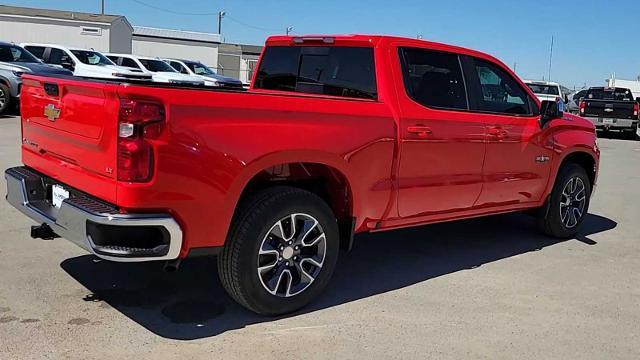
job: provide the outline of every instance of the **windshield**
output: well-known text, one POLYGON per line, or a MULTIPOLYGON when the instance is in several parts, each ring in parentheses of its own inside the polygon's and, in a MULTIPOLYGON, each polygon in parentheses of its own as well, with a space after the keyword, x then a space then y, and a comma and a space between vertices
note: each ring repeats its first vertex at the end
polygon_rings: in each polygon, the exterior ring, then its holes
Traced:
POLYGON ((168 64, 160 60, 139 59, 139 60, 142 64, 148 71, 155 72, 178 72, 174 69, 168 64))
POLYGON ((215 75, 215 72, 213 71, 208 67, 203 64, 196 62, 185 62, 185 63, 195 74, 200 75, 215 75))
POLYGON ((20 47, 11 45, 0 45, 0 61, 7 62, 13 62, 36 63, 41 62, 34 56, 26 50, 20 47))
POLYGON ((627 101, 633 101, 633 96, 630 90, 625 88, 592 88, 588 90, 586 97, 587 99, 602 100, 627 101))
POLYGON ((89 65, 115 65, 114 63, 103 55, 99 53, 94 51, 82 50, 70 50, 82 63, 89 65))
POLYGON ((534 94, 555 95, 559 95, 559 91, 558 86, 552 85, 548 85, 534 84, 528 83, 530 84, 526 84, 534 93, 534 94))

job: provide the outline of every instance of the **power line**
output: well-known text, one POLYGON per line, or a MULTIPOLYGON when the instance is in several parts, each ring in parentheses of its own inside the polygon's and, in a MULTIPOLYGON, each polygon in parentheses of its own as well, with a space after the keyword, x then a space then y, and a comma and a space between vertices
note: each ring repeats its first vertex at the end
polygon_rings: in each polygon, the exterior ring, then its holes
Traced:
POLYGON ((194 16, 214 16, 219 14, 217 13, 197 13, 181 12, 168 9, 149 4, 139 0, 131 0, 134 2, 140 5, 142 5, 152 9, 177 15, 194 16))
POLYGON ((270 31, 268 32, 275 31, 282 31, 282 29, 266 28, 260 27, 245 23, 234 18, 226 14, 225 17, 238 24, 255 30, 264 31, 270 31))

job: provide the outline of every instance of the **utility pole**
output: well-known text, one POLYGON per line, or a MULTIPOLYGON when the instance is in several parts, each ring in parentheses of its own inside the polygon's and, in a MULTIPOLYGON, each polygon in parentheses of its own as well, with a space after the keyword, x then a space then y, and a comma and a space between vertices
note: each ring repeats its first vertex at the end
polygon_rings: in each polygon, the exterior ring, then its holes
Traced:
POLYGON ((549 61, 548 77, 547 81, 551 81, 551 77, 552 61, 553 51, 554 41, 554 37, 552 34, 551 39, 551 43, 549 61))
POLYGON ((290 26, 286 28, 286 35, 289 36, 289 35, 293 30, 294 28, 291 26, 290 26))
POLYGON ((218 15, 218 34, 222 35, 221 34, 222 26, 222 20, 226 13, 225 11, 220 11, 218 15))
POLYGON ((513 72, 516 73, 517 66, 517 62, 514 62, 513 67, 513 72))
POLYGON ((101 14, 104 15, 105 13, 105 0, 101 0, 101 14))

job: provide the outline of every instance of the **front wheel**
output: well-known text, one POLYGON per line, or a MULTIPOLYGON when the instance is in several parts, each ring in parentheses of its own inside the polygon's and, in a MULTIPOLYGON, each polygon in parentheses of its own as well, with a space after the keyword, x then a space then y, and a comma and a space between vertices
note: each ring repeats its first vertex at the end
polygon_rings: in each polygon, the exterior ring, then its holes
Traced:
POLYGON ((337 221, 328 205, 320 198, 314 194, 300 189, 288 187, 275 187, 260 192, 241 205, 224 248, 218 259, 218 268, 221 281, 227 291, 239 304, 256 313, 267 315, 279 315, 295 311, 306 305, 319 295, 327 285, 335 268, 338 256, 339 240, 337 221))
POLYGON ((9 88, 5 85, 1 83, 0 84, 0 115, 4 113, 8 110, 11 103, 11 97, 9 88))
POLYGON ((543 233, 550 236, 560 238, 568 238, 574 236, 588 211, 591 192, 591 183, 583 167, 571 163, 563 166, 560 170, 552 191, 538 215, 538 223, 543 233))

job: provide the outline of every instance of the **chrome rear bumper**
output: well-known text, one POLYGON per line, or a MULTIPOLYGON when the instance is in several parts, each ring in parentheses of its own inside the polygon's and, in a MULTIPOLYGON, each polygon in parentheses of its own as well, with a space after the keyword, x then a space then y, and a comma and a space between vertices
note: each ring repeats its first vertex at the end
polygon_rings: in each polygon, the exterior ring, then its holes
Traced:
POLYGON ((47 197, 51 185, 57 182, 26 167, 16 167, 5 170, 5 176, 7 183, 7 201, 13 206, 27 216, 40 224, 45 223, 58 235, 65 238, 102 259, 119 262, 137 262, 178 259, 183 241, 182 229, 171 216, 166 214, 120 214, 116 207, 64 185, 60 184, 70 191, 70 197, 62 202, 60 208, 56 208, 47 197), (143 248, 130 246, 119 242, 128 231, 132 234, 161 234, 161 242, 156 246, 143 248))

